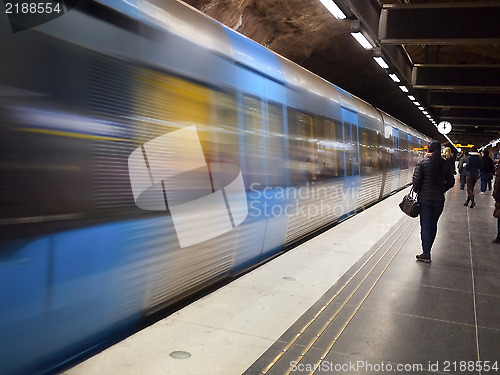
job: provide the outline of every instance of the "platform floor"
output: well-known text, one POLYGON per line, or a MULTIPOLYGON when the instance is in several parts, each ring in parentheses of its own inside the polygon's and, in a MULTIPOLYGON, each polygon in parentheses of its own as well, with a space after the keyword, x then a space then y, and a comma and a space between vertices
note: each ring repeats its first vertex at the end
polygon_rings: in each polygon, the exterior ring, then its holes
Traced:
POLYGON ((415 262, 415 255, 421 253, 419 220, 405 217, 397 206, 408 189, 396 194, 188 306, 65 372, 70 375, 117 374, 165 375, 234 374, 382 374, 387 373, 410 374, 479 374, 500 373, 500 245, 491 242, 496 235, 496 220, 492 216, 494 201, 489 192, 484 196, 477 195, 475 208, 464 207, 465 192, 456 187, 448 192, 444 211, 438 226, 438 235, 432 251, 432 264, 415 262), (189 352, 189 358, 177 359, 170 355, 175 352, 189 352))

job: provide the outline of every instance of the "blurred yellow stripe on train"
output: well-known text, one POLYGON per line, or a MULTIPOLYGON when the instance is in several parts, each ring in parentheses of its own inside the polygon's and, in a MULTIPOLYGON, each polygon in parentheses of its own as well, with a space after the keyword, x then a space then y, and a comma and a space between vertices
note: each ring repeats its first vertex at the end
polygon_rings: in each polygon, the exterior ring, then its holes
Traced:
POLYGON ((139 73, 140 77, 140 83, 136 93, 136 100, 138 104, 134 109, 136 113, 141 119, 141 123, 149 118, 156 120, 164 121, 171 123, 171 127, 164 125, 162 131, 157 127, 157 131, 163 133, 169 132, 184 126, 196 125, 198 129, 208 126, 210 122, 211 93, 209 89, 202 86, 177 77, 147 69, 141 69, 139 73))

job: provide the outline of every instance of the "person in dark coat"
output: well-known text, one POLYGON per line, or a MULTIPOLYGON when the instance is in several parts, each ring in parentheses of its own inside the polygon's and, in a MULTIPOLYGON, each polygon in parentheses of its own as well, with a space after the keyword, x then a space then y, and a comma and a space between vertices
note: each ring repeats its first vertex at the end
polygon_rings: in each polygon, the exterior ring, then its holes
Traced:
POLYGON ((493 194, 492 194, 495 200, 495 210, 494 208, 493 216, 497 218, 497 235, 495 239, 492 241, 495 243, 500 243, 500 167, 499 165, 496 169, 494 186, 493 190, 493 194))
POLYGON ((437 224, 440 216, 444 208, 445 196, 445 192, 454 186, 455 181, 450 163, 445 160, 441 157, 441 144, 434 139, 429 145, 428 149, 429 151, 422 160, 418 162, 415 168, 413 176, 413 187, 418 196, 418 200, 421 205, 420 219, 421 233, 422 253, 416 256, 417 261, 422 261, 427 263, 431 263, 431 249, 437 233, 437 224))
POLYGON ((472 148, 464 163, 464 167, 467 183, 467 194, 468 194, 466 202, 465 201, 464 206, 468 206, 471 201, 470 208, 472 208, 476 205, 475 200, 475 195, 474 191, 475 185, 479 177, 482 166, 483 161, 476 148, 472 148))
POLYGON ((455 175, 457 174, 455 164, 455 155, 454 155, 449 147, 446 147, 444 151, 444 156, 443 154, 444 159, 448 161, 452 167, 453 174, 455 175))
POLYGON ((482 168, 480 172, 481 188, 481 195, 485 195, 485 193, 487 186, 491 191, 491 181, 495 173, 495 169, 493 160, 489 156, 489 151, 484 149, 482 158, 483 164, 482 168))
POLYGON ((464 164, 466 160, 468 155, 468 151, 464 152, 459 159, 458 167, 458 171, 460 175, 460 189, 463 190, 465 189, 466 181, 466 177, 465 173, 464 164))

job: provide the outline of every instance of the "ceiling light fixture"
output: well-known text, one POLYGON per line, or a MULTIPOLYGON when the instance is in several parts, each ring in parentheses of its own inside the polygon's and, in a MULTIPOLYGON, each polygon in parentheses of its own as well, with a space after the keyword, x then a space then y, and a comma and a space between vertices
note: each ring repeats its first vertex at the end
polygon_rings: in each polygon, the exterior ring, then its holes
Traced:
POLYGON ((399 78, 396 74, 392 73, 390 74, 389 75, 389 76, 393 81, 397 83, 400 82, 401 82, 399 78))
POLYGON ((346 16, 338 6, 331 0, 320 0, 320 1, 333 15, 336 19, 346 19, 346 16))
POLYGON ((413 101, 417 100, 416 99, 413 95, 408 95, 408 98, 413 101))
POLYGON ((389 66, 381 56, 373 56, 374 60, 376 61, 378 65, 384 69, 388 69, 389 67, 389 66))
POLYGON ((373 46, 364 35, 360 32, 352 32, 351 34, 361 46, 367 50, 374 48, 373 46))
POLYGON ((419 102, 415 101, 413 101, 413 104, 417 106, 420 106, 421 104, 419 102))
POLYGON ((398 87, 404 92, 409 92, 408 88, 406 86, 402 85, 398 87))

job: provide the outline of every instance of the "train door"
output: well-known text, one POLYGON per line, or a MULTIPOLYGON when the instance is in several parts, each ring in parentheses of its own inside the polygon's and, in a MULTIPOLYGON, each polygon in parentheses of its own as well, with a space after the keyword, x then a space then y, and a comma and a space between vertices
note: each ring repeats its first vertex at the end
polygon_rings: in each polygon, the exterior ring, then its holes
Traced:
MULTIPOLYGON (((245 225, 238 227, 238 247, 233 270, 242 269, 259 260, 261 255, 265 236, 265 213, 264 190, 266 185, 265 140, 261 97, 263 89, 262 77, 257 76, 252 81, 252 91, 238 93, 238 102, 239 114, 238 125, 240 156, 240 164, 242 168, 243 177, 247 193, 249 212, 245 225)), ((239 68, 239 81, 253 74, 243 68, 239 68)), ((238 82, 239 87, 246 88, 245 84, 238 82)), ((250 77, 244 81, 251 81, 250 77)))
POLYGON ((358 132, 358 114, 351 110, 342 107, 342 114, 344 146, 344 157, 345 179, 343 188, 342 211, 343 215, 347 215, 351 213, 355 210, 360 188, 360 172, 358 132))
POLYGON ((394 169, 394 175, 392 183, 392 187, 391 192, 397 190, 399 186, 399 181, 401 172, 400 159, 400 134, 399 129, 393 128, 392 133, 393 134, 392 141, 392 149, 393 151, 391 157, 392 160, 391 163, 394 169))
POLYGON ((289 183, 284 161, 286 157, 284 117, 285 90, 284 86, 255 73, 242 67, 238 67, 237 79, 238 87, 242 90, 238 93, 239 121, 240 163, 246 188, 249 213, 244 226, 239 228, 238 243, 238 249, 235 261, 235 270, 241 269, 273 252, 279 251, 284 241, 287 219, 283 214, 284 210, 281 206, 286 205, 276 197, 276 193, 289 183))
POLYGON ((269 208, 270 206, 269 214, 265 217, 266 225, 264 241, 261 253, 261 260, 270 254, 281 250, 285 240, 288 223, 288 218, 286 213, 286 209, 289 204, 289 197, 284 192, 289 183, 289 172, 286 166, 288 162, 288 149, 285 124, 286 96, 285 87, 277 82, 266 79, 264 81, 264 93, 267 100, 263 102, 263 124, 266 136, 265 141, 266 186, 269 193, 265 199, 269 208))

